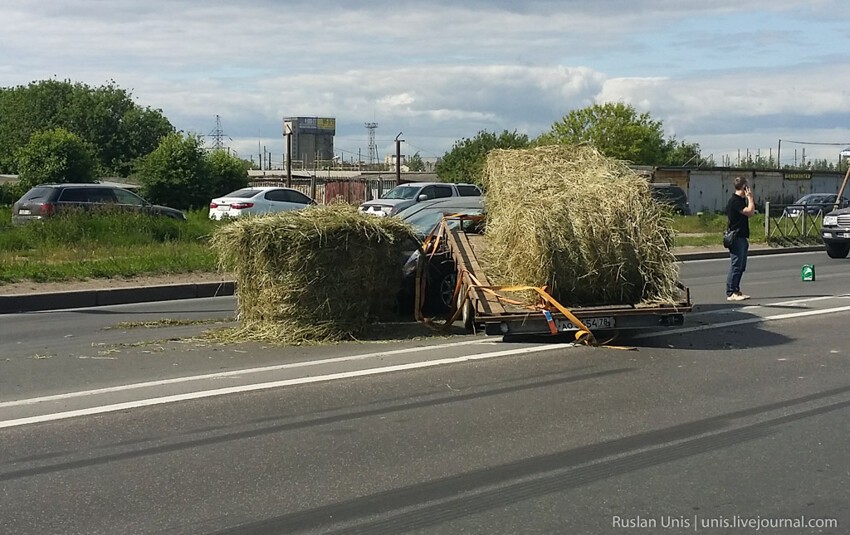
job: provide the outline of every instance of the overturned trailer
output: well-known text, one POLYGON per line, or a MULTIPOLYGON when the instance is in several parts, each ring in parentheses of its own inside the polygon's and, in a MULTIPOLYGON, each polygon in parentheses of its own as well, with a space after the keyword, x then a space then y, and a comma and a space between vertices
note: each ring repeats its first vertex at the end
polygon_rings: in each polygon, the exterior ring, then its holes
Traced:
POLYGON ((425 271, 431 262, 445 262, 453 264, 456 281, 453 304, 447 327, 459 321, 469 330, 482 328, 487 335, 557 335, 563 333, 575 333, 575 339, 591 344, 630 332, 663 329, 683 325, 685 314, 693 310, 688 288, 678 282, 679 298, 668 302, 571 307, 562 306, 548 291, 546 287, 493 285, 485 272, 480 259, 484 256, 487 244, 481 231, 484 216, 467 216, 447 215, 425 241, 418 266, 416 296, 416 314, 419 319, 424 319, 421 313, 425 292, 425 271))

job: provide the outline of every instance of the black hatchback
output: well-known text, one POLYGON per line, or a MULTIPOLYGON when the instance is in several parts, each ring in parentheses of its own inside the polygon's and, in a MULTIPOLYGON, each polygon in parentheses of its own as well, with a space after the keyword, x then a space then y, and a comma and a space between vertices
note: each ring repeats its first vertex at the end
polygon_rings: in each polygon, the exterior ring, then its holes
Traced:
POLYGON ((40 220, 68 211, 109 212, 114 211, 140 213, 168 217, 179 220, 185 220, 186 216, 181 210, 152 204, 129 190, 116 186, 104 184, 67 183, 69 184, 43 184, 32 188, 13 205, 12 214, 12 224, 21 225, 29 222, 40 220))

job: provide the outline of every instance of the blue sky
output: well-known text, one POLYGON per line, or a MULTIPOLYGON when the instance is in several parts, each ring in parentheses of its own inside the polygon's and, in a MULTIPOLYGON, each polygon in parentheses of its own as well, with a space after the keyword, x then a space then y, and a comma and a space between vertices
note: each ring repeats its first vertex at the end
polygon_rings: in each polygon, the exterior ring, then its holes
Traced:
POLYGON ((338 119, 335 145, 345 159, 369 152, 365 122, 378 122, 376 137, 380 156, 394 153, 394 137, 403 131, 403 153, 434 157, 443 155, 455 141, 485 131, 517 130, 534 138, 572 110, 603 102, 625 102, 663 122, 666 135, 700 145, 704 156, 737 158, 738 150, 774 154, 781 138, 783 164, 800 157, 837 159, 842 144, 850 145, 850 3, 836 0, 787 1, 598 0, 448 1, 375 0, 370 2, 319 0, 308 2, 246 0, 239 2, 180 0, 5 0, 0 7, 4 28, 0 41, 0 85, 8 87, 54 77, 99 86, 111 81, 130 91, 139 104, 161 109, 179 130, 209 135, 219 114, 229 146, 241 156, 257 158, 258 146, 265 147, 279 163, 284 150, 280 124, 284 116, 326 116, 338 119))

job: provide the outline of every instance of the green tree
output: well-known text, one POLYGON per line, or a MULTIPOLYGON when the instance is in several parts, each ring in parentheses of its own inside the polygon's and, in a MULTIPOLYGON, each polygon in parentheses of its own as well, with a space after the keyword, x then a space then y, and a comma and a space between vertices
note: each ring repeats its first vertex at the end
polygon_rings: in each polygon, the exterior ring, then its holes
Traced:
POLYGON ((227 153, 227 151, 219 149, 209 152, 206 157, 209 166, 210 178, 210 198, 224 195, 230 192, 244 187, 248 185, 248 179, 247 170, 250 169, 251 163, 240 159, 227 153))
POLYGON ((437 164, 436 171, 441 180, 451 182, 470 182, 483 183, 482 174, 487 154, 493 149, 516 149, 529 147, 529 139, 527 135, 505 130, 500 135, 482 130, 473 139, 465 138, 455 143, 451 151, 447 152, 437 164))
POLYGON ((683 141, 677 142, 674 136, 667 141, 665 149, 666 154, 664 160, 658 163, 658 165, 685 166, 694 166, 705 165, 709 163, 702 158, 699 144, 693 143, 687 143, 683 141))
POLYGON ((17 151, 16 158, 18 162, 19 180, 22 185, 29 187, 42 183, 91 182, 95 181, 97 174, 93 148, 76 135, 60 128, 33 134, 28 143, 17 151))
POLYGON ((652 120, 649 113, 638 114, 632 106, 621 103, 607 103, 574 110, 552 126, 551 130, 538 138, 537 142, 541 144, 561 143, 568 144, 589 143, 607 156, 628 161, 640 165, 656 165, 667 162, 666 156, 670 149, 665 139, 661 121, 652 120))
POLYGON ((128 92, 117 87, 114 82, 95 88, 79 83, 73 84, 69 81, 45 80, 22 86, 0 89, 0 172, 17 173, 18 165, 15 155, 17 149, 25 145, 35 132, 57 128, 65 128, 93 146, 99 165, 104 173, 126 176, 131 172, 133 161, 153 151, 162 137, 175 130, 161 111, 137 105, 128 92))
POLYGON ((207 206, 211 199, 246 186, 248 182, 247 170, 251 164, 227 153, 223 150, 205 151, 201 136, 191 134, 186 136, 175 132, 165 137, 153 152, 139 161, 135 175, 143 187, 143 194, 152 202, 182 209, 201 208, 207 206))
POLYGON ((210 166, 205 156, 202 139, 195 135, 185 135, 175 132, 165 137, 154 151, 139 161, 136 176, 142 185, 144 196, 153 203, 162 204, 181 209, 199 208, 208 204, 213 195, 212 190, 210 166))
POLYGON ((410 171, 415 172, 421 172, 425 171, 426 167, 421 157, 419 152, 417 152, 408 159, 407 165, 410 171))

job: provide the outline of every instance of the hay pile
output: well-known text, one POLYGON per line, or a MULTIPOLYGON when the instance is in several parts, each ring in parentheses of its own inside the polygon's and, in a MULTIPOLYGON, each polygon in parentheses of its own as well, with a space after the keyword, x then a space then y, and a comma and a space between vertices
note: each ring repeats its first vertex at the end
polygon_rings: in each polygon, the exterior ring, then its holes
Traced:
POLYGON ((372 322, 392 315, 402 278, 402 246, 413 237, 412 228, 395 218, 379 218, 362 214, 349 204, 335 204, 253 218, 241 219, 218 228, 211 242, 219 256, 220 268, 235 273, 240 327, 228 335, 228 340, 258 340, 292 344, 339 340, 356 337, 372 322))
POLYGON ((546 146, 522 150, 496 150, 489 154, 485 169, 488 254, 485 259, 487 275, 498 284, 548 285, 551 292, 565 306, 579 306, 651 303, 676 299, 678 274, 672 249, 673 234, 669 219, 659 205, 652 200, 646 180, 634 173, 625 163, 605 157, 591 147, 546 146))

